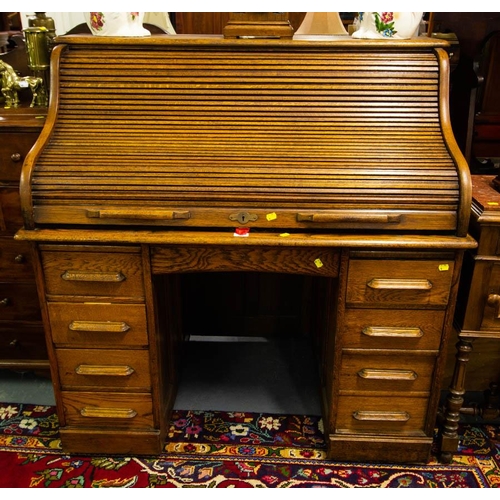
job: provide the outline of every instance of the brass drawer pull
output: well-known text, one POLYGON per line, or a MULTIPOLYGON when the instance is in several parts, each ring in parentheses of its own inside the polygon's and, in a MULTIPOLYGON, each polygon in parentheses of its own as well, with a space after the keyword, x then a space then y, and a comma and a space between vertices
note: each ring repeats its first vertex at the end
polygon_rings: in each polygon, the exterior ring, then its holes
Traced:
POLYGON ((407 412, 401 411, 388 412, 384 411, 363 411, 359 410, 352 413, 353 418, 360 421, 387 421, 404 422, 409 420, 410 416, 407 412))
POLYGON ((369 326, 363 329, 362 334, 373 337, 394 337, 417 338, 423 336, 423 332, 419 327, 410 328, 384 327, 369 326))
POLYGON ((9 305, 10 305, 10 299, 8 298, 4 298, 0 300, 0 306, 4 306, 5 307, 9 305))
POLYGON ((22 254, 18 254, 14 259, 15 262, 19 264, 26 262, 26 259, 24 255, 22 254))
POLYGON ((374 369, 364 368, 357 373, 359 377, 367 379, 376 380, 386 380, 397 381, 402 380, 409 381, 417 379, 417 373, 411 370, 393 369, 374 369))
POLYGON ((83 417, 98 418, 108 418, 129 419, 133 418, 137 416, 137 412, 133 409, 121 408, 108 408, 104 407, 100 408, 96 407, 85 407, 80 410, 80 412, 83 417))
POLYGON ((387 279, 375 278, 368 282, 367 286, 373 289, 388 290, 386 289, 403 290, 428 290, 432 289, 432 284, 429 280, 425 279, 387 279))
POLYGON ((135 370, 129 366, 125 365, 79 365, 74 371, 79 375, 102 376, 118 376, 120 377, 129 376, 133 374, 135 370))
POLYGON ((16 163, 20 161, 22 157, 23 156, 19 153, 12 153, 10 157, 11 161, 16 163))
POLYGON ((500 295, 496 294, 490 294, 487 299, 487 302, 488 306, 495 307, 496 309, 495 313, 496 317, 496 319, 500 319, 500 295))
POLYGON ((126 332, 131 328, 128 324, 124 322, 98 321, 73 321, 69 324, 69 328, 71 331, 84 332, 98 332, 121 333, 126 332))
POLYGON ((401 214, 355 214, 343 213, 339 214, 317 213, 308 214, 300 213, 297 216, 297 221, 302 222, 329 223, 375 223, 379 224, 394 223, 399 223, 401 220, 401 214))
POLYGON ((191 213, 187 211, 157 210, 147 210, 149 211, 139 210, 102 209, 100 210, 87 210, 85 215, 89 218, 112 219, 146 220, 164 220, 187 219, 191 218, 191 213))
POLYGON ((61 276, 62 279, 68 281, 103 282, 122 282, 127 278, 120 272, 94 272, 76 271, 66 270, 61 276))

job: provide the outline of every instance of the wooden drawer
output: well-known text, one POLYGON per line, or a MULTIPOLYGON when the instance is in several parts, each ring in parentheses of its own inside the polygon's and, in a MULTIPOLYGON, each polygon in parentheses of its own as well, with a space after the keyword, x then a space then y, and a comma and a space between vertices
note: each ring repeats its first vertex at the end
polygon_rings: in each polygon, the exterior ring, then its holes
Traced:
POLYGON ((421 391, 426 392, 430 391, 435 361, 435 356, 410 355, 394 354, 388 351, 383 354, 351 353, 344 353, 342 357, 340 387, 340 391, 363 391, 376 392, 395 391, 400 392, 421 391))
POLYGON ((349 265, 347 295, 346 303, 350 306, 375 306, 379 307, 404 306, 440 306, 444 308, 448 301, 454 265, 454 261, 446 260, 433 261, 417 260, 363 260, 351 259, 349 265))
POLYGON ((35 142, 39 134, 38 132, 28 133, 30 132, 15 133, 8 132, 4 133, 0 133, 0 139, 1 143, 0 152, 0 181, 7 182, 19 182, 22 167, 25 157, 35 142))
POLYGON ((0 234, 9 235, 14 235, 18 230, 22 228, 24 223, 20 206, 19 188, 0 188, 0 234))
POLYGON ((112 393, 98 392, 62 391, 62 400, 66 422, 68 426, 95 427, 103 427, 108 426, 113 429, 122 428, 153 428, 152 400, 151 395, 146 393, 126 393, 116 392, 112 393))
POLYGON ((58 364, 60 381, 63 389, 81 389, 94 390, 111 389, 122 390, 131 389, 142 392, 150 392, 151 382, 149 360, 149 354, 147 350, 70 349, 56 349, 56 356, 58 364))
POLYGON ((0 312, 2 320, 13 320, 34 321, 41 320, 40 306, 36 287, 34 283, 0 282, 0 312))
POLYGON ((341 329, 342 345, 349 348, 384 349, 411 349, 438 350, 440 346, 445 311, 435 310, 407 310, 403 312, 399 310, 369 309, 346 309, 343 326, 341 329))
POLYGON ((84 251, 72 251, 69 247, 61 251, 42 251, 42 264, 44 271, 47 295, 70 295, 85 297, 124 297, 139 301, 144 301, 144 292, 141 253, 117 252, 84 251))
POLYGON ((484 306, 480 328, 481 331, 500 331, 500 264, 496 263, 487 264, 481 263, 477 263, 477 272, 474 273, 475 280, 471 289, 471 293, 473 300, 480 299, 477 307, 467 312, 472 315, 479 310, 484 303, 484 306), (472 290, 480 288, 480 295, 473 295, 472 290))
POLYGON ((32 256, 30 244, 27 242, 17 241, 10 237, 0 237, 0 276, 6 280, 28 280, 34 283, 35 277, 32 265, 32 256))
POLYGON ((148 345, 148 338, 145 306, 141 304, 101 304, 50 302, 48 306, 52 337, 52 341, 57 345, 66 345, 74 347, 94 347, 98 348, 111 347, 117 348, 132 347, 144 347, 148 345))
POLYGON ((336 424, 336 432, 364 432, 374 434, 381 433, 391 435, 405 434, 420 435, 424 434, 428 402, 427 398, 393 397, 383 398, 378 396, 374 397, 341 396, 339 399, 336 424))
POLYGON ((48 357, 42 322, 29 324, 23 321, 0 323, 0 358, 16 360, 24 359, 35 360, 46 360, 48 357))

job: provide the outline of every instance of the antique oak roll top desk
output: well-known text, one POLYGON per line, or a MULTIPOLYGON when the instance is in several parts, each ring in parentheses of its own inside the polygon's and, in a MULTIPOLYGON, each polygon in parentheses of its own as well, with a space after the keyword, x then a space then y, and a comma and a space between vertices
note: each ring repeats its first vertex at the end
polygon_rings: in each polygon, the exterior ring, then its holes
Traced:
POLYGON ((476 244, 467 234, 471 195, 469 171, 452 135, 448 113, 448 58, 445 42, 425 38, 400 41, 364 41, 341 37, 278 39, 225 39, 221 37, 154 36, 146 38, 114 38, 70 35, 59 38, 52 55, 51 98, 46 125, 22 167, 21 196, 25 226, 15 237, 32 242, 63 445, 70 452, 158 454, 167 439, 170 412, 175 397, 183 334, 178 309, 177 285, 184 273, 225 271, 291 273, 310 276, 317 283, 312 340, 317 352, 329 458, 338 460, 425 461, 429 457, 443 369, 444 351, 452 320, 463 253, 476 244), (250 228, 246 236, 237 235, 236 228, 250 228))

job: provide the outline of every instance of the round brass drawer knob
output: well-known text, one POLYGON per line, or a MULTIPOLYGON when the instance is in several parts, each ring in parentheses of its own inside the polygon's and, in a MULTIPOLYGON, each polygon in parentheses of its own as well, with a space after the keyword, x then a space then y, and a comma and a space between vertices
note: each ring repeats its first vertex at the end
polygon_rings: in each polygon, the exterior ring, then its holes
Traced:
POLYGON ((20 161, 22 157, 20 153, 13 153, 11 156, 11 160, 14 162, 18 162, 20 161))
POLYGON ((0 300, 0 306, 7 306, 11 303, 10 302, 9 298, 4 298, 0 300))
POLYGON ((14 259, 16 263, 24 263, 26 260, 25 256, 22 254, 18 254, 14 259))
POLYGON ((495 306, 500 304, 500 295, 496 294, 490 294, 487 299, 487 304, 490 306, 495 306))

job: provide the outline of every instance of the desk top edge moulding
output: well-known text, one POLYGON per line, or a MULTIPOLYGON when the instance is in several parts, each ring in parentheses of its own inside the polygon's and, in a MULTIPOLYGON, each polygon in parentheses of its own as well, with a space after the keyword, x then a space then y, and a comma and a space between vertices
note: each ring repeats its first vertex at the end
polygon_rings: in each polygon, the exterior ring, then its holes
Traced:
POLYGON ((310 276, 319 291, 315 314, 314 342, 317 352, 329 459, 352 461, 423 462, 429 459, 445 357, 444 349, 450 332, 463 253, 477 244, 467 233, 471 199, 470 173, 452 135, 448 110, 448 59, 445 41, 423 38, 404 40, 354 40, 349 37, 233 38, 198 36, 98 37, 72 35, 58 38, 52 55, 51 96, 46 126, 22 167, 21 194, 25 226, 15 237, 32 242, 63 445, 68 452, 149 454, 161 452, 167 438, 170 412, 175 398, 183 335, 178 320, 176 286, 183 273, 228 271, 290 273, 310 276))

